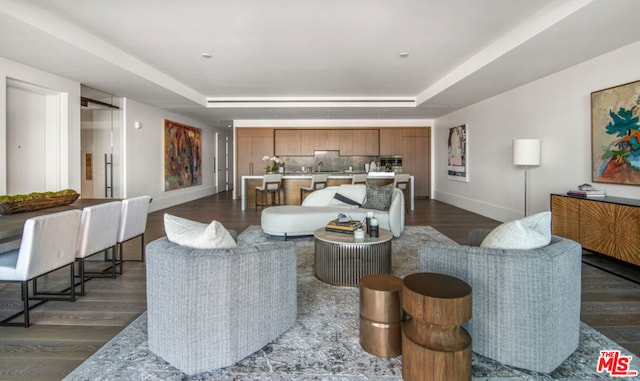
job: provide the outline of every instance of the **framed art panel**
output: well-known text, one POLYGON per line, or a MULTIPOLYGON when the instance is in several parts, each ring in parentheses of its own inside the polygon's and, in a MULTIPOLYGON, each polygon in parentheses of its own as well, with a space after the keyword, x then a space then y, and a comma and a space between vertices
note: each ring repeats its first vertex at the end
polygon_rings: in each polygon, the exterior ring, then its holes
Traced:
POLYGON ((469 179, 468 175, 467 136, 467 125, 460 125, 449 129, 448 144, 448 160, 447 164, 448 174, 448 179, 459 181, 468 181, 469 179))
POLYGON ((164 163, 165 191, 202 184, 202 173, 201 169, 202 155, 202 150, 201 129, 174 122, 164 119, 164 163))
POLYGON ((592 181, 596 182, 635 185, 640 185, 640 80, 591 93, 591 126, 592 148, 592 181))

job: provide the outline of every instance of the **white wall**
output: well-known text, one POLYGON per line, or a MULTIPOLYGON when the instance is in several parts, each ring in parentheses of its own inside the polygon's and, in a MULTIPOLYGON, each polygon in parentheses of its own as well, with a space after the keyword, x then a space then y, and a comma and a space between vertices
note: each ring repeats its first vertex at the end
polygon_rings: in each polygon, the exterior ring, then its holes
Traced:
POLYGON ((126 190, 126 198, 146 194, 154 198, 149 210, 153 211, 206 196, 218 192, 215 188, 215 180, 213 172, 215 137, 216 130, 222 136, 232 137, 232 128, 213 128, 196 121, 177 114, 167 112, 130 99, 125 99, 124 137, 125 163, 124 186, 126 190), (173 121, 202 129, 202 151, 203 160, 202 165, 203 181, 202 185, 190 187, 164 192, 164 141, 163 118, 173 121), (140 129, 134 129, 134 122, 138 122, 142 125, 140 129))
MULTIPOLYGON (((146 194, 154 198, 149 210, 153 211, 202 197, 216 192, 213 174, 213 162, 216 130, 222 136, 229 136, 231 140, 234 132, 229 128, 216 129, 174 113, 165 112, 161 110, 130 99, 125 99, 124 129, 121 137, 116 136, 115 141, 122 137, 125 153, 122 197, 131 197, 146 194), (163 118, 196 127, 202 128, 203 137, 203 185, 164 192, 163 118), (141 123, 142 129, 135 129, 133 124, 137 121, 141 123)), ((36 85, 62 94, 64 112, 59 116, 61 125, 62 135, 60 140, 61 188, 81 189, 81 175, 80 108, 80 84, 76 82, 0 57, 0 194, 7 194, 7 170, 6 165, 7 151, 6 126, 7 114, 6 83, 9 78, 36 85)))
MULTIPOLYGON (((583 183, 591 183, 591 145, 590 92, 634 81, 640 80, 640 70, 637 63, 640 59, 640 43, 635 43, 620 49, 486 100, 440 118, 436 119, 433 134, 434 198, 441 201, 502 221, 522 217, 524 207, 524 177, 522 168, 512 165, 511 148, 512 140, 518 138, 540 138, 542 142, 540 167, 529 168, 529 199, 528 214, 550 209, 550 193, 563 193, 583 183), (468 137, 468 154, 470 179, 468 183, 447 180, 446 166, 448 128, 467 123, 468 137)), ((640 199, 640 187, 610 184, 594 183, 595 188, 607 190, 607 195, 640 199)))
POLYGON ((51 92, 60 94, 59 98, 61 111, 57 118, 59 117, 60 133, 58 145, 59 149, 59 154, 57 158, 59 165, 59 176, 58 183, 61 188, 70 188, 79 190, 81 185, 80 166, 80 84, 76 82, 0 57, 0 164, 0 194, 7 194, 7 120, 6 97, 7 79, 13 79, 51 90, 51 92))

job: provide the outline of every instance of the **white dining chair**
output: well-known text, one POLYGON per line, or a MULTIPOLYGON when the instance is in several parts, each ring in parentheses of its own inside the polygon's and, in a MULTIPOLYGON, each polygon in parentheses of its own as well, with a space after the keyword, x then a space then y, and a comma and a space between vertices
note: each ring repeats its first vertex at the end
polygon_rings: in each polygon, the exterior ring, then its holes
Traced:
POLYGON ((124 252, 123 247, 124 243, 137 237, 141 237, 141 258, 139 261, 144 262, 145 257, 144 238, 144 234, 146 226, 149 204, 151 200, 150 196, 144 195, 123 200, 121 210, 117 241, 119 257, 119 274, 123 273, 124 252))
POLYGON ((21 283, 23 310, 1 321, 0 325, 20 326, 29 327, 30 321, 29 310, 49 300, 64 300, 75 301, 74 272, 74 267, 79 231, 81 211, 77 210, 71 210, 30 218, 25 221, 20 246, 17 250, 10 251, 0 254, 0 282, 6 282, 21 283), (36 278, 67 266, 70 268, 70 285, 69 292, 39 293, 48 297, 37 296, 36 278), (24 323, 10 322, 21 314, 24 315, 24 323), (29 281, 33 281, 33 298, 29 292, 29 281), (30 305, 30 300, 41 300, 34 305, 30 305))
POLYGON ((94 276, 107 276, 116 277, 116 248, 122 203, 123 202, 117 201, 85 207, 82 212, 79 238, 76 256, 78 263, 79 283, 81 296, 85 296, 85 282, 87 279, 87 275, 94 276), (95 271, 89 272, 85 271, 85 259, 91 256, 106 251, 112 249, 111 266, 104 271, 96 272, 95 271))

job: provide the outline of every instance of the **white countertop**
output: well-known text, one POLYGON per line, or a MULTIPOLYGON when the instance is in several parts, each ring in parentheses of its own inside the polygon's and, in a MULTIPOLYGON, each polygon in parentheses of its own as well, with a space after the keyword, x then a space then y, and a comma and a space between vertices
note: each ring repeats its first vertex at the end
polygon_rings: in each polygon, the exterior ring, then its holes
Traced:
MULTIPOLYGON (((321 173, 323 174, 327 174, 329 179, 343 179, 350 178, 354 175, 358 174, 359 175, 365 173, 352 173, 346 172, 342 173, 337 172, 333 173, 321 173)), ((283 173, 283 179, 289 179, 312 178, 312 175, 320 173, 301 173, 283 173)), ((386 176, 385 175, 377 174, 374 176, 367 176, 373 178, 392 178, 396 176, 392 173, 388 173, 390 174, 386 176)), ((243 179, 262 179, 264 175, 252 175, 250 176, 242 176, 243 179)))

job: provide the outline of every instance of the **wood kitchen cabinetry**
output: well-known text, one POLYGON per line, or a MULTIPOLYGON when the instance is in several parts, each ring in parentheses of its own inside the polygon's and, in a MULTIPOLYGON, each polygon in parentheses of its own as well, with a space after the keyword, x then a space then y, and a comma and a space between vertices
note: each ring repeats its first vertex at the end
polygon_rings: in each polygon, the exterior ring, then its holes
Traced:
POLYGON ((640 266, 640 200, 612 197, 607 197, 595 199, 574 197, 556 194, 551 194, 552 230, 553 234, 571 239, 581 244, 585 249, 603 254, 640 266))
POLYGON ((402 155, 403 150, 402 145, 402 140, 403 128, 381 128, 379 133, 380 139, 380 156, 387 156, 402 155))
MULTIPOLYGON (((236 155, 237 159, 236 168, 236 184, 241 184, 241 176, 262 175, 265 173, 265 163, 261 160, 265 156, 274 156, 274 132, 272 128, 238 128, 236 131, 236 155)), ((241 190, 238 185, 234 191, 238 197, 241 190)))
POLYGON ((315 148, 314 146, 315 138, 314 130, 290 129, 274 129, 274 137, 275 155, 280 156, 313 156, 315 148))
POLYGON ((430 128, 422 127, 396 127, 392 128, 380 128, 380 156, 402 155, 403 163, 403 172, 408 173, 414 176, 414 196, 425 198, 430 196, 430 128))
POLYGON ((274 136, 275 154, 279 156, 313 156, 315 151, 339 150, 341 156, 379 156, 379 134, 378 129, 292 129, 274 129, 274 136))
POLYGON ((313 156, 315 151, 339 150, 341 156, 362 156, 401 155, 403 159, 403 172, 414 176, 414 197, 428 198, 430 194, 430 127, 395 127, 393 128, 329 128, 325 129, 317 128, 310 129, 298 128, 238 128, 236 133, 237 171, 237 184, 239 184, 241 176, 264 174, 264 164, 261 160, 264 155, 293 156, 313 156))

